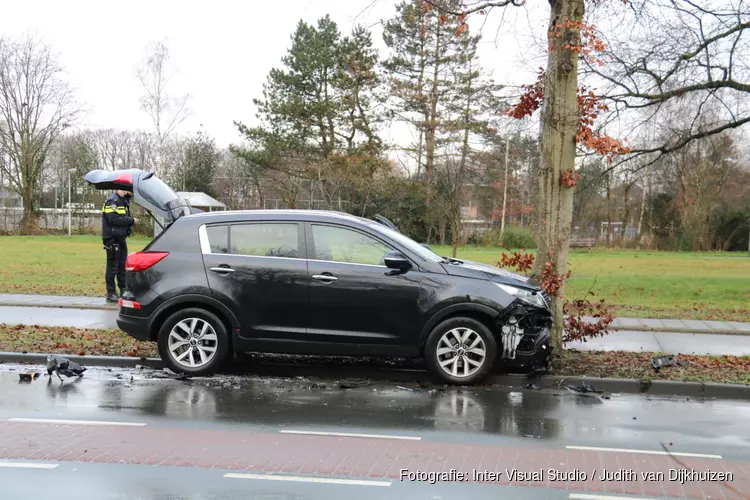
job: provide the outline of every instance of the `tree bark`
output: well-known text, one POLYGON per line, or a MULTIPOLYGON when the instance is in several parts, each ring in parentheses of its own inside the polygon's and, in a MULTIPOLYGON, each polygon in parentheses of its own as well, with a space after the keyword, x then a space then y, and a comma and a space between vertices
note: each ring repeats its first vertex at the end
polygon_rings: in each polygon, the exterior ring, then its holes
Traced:
MULTIPOLYGON (((540 203, 538 215, 539 223, 539 241, 533 273, 541 277, 546 262, 551 263, 554 275, 566 274, 571 230, 574 191, 574 187, 567 187, 561 182, 563 173, 574 168, 576 153, 576 136, 580 122, 578 104, 578 53, 564 46, 581 46, 580 29, 560 28, 555 27, 568 21, 581 23, 584 13, 584 0, 549 0, 551 6, 549 33, 548 61, 544 85, 545 89, 541 113, 541 165, 538 181, 540 203), (555 32, 562 33, 560 37, 553 36, 555 32)), ((551 344, 555 350, 561 350, 564 326, 562 295, 564 291, 564 285, 551 297, 554 315, 551 344)))
POLYGON ((503 200, 501 216, 501 227, 500 236, 501 242, 503 237, 505 226, 507 199, 508 168, 509 158, 509 140, 510 139, 506 138, 505 161, 505 167, 503 187, 503 200))
POLYGON ((612 222, 613 216, 611 196, 611 179, 612 175, 610 171, 607 174, 606 196, 607 204, 607 226, 606 243, 607 247, 610 247, 612 243, 612 222))
POLYGON ((643 222, 644 218, 645 206, 645 202, 647 194, 647 179, 648 171, 644 177, 643 182, 641 186, 642 192, 638 222, 637 230, 636 235, 639 243, 642 235, 643 222))
POLYGON ((630 217, 630 210, 629 197, 630 191, 633 185, 633 182, 626 182, 623 187, 623 202, 624 204, 623 215, 621 218, 622 226, 620 232, 620 237, 622 241, 624 241, 630 217))
MULTIPOLYGON (((434 194, 433 183, 435 160, 437 125, 437 109, 439 97, 439 92, 441 61, 441 32, 439 20, 436 20, 436 31, 435 44, 434 65, 431 88, 429 95, 429 117, 426 129, 426 163, 425 167, 426 179, 426 200, 428 224, 428 244, 430 240, 436 217, 432 207, 432 199, 434 194)), ((440 240, 442 245, 445 240, 444 229, 441 229, 440 240)))

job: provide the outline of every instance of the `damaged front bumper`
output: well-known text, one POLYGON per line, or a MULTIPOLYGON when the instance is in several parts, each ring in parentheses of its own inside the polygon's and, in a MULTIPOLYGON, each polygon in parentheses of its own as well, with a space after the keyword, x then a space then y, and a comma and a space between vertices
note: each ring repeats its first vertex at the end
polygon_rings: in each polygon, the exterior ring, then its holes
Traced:
POLYGON ((549 310, 533 307, 518 305, 506 314, 502 315, 498 318, 498 326, 500 333, 499 351, 498 362, 503 368, 528 373, 547 371, 551 368, 552 360, 552 347, 550 343, 552 318, 549 310))

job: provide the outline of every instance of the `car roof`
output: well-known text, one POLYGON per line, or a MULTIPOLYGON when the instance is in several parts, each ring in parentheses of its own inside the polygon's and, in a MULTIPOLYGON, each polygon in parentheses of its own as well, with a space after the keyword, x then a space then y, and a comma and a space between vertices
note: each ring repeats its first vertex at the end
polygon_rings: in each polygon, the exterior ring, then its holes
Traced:
POLYGON ((259 209, 255 210, 225 210, 195 213, 182 217, 181 219, 210 222, 226 221, 257 220, 272 218, 295 220, 305 219, 306 220, 329 221, 334 220, 347 221, 359 223, 371 224, 376 222, 349 214, 344 212, 336 211, 297 209, 259 209))

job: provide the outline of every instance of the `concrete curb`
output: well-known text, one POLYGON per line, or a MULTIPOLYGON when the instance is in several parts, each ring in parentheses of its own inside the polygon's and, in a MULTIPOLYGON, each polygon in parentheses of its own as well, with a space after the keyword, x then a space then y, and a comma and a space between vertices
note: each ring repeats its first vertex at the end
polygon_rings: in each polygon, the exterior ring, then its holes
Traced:
POLYGON ((615 331, 634 331, 659 332, 693 334, 716 334, 731 335, 750 336, 750 331, 738 329, 728 328, 724 329, 720 328, 700 328, 678 327, 672 328, 656 327, 644 325, 640 326, 610 326, 609 329, 615 331))
POLYGON ((103 304, 99 305, 95 304, 82 304, 68 303, 56 304, 42 303, 34 304, 26 302, 19 302, 9 301, 0 301, 0 307, 29 307, 40 308, 63 309, 74 309, 97 310, 107 310, 118 311, 119 306, 116 304, 103 304))
MULTIPOLYGON (((70 360, 85 366, 92 366, 124 368, 134 368, 138 365, 146 366, 157 369, 161 369, 165 366, 162 360, 158 358, 145 358, 113 356, 91 356, 69 355, 62 355, 70 360)), ((46 365, 47 354, 28 353, 0 352, 0 362, 15 363, 28 363, 46 365)))
MULTIPOLYGON (((511 387, 524 390, 528 384, 534 384, 541 389, 559 389, 567 391, 561 384, 576 385, 584 382, 605 393, 645 394, 656 396, 676 396, 694 398, 750 400, 750 385, 714 383, 686 382, 663 380, 654 380, 647 384, 635 379, 627 379, 588 377, 569 377, 558 375, 537 375, 531 376, 511 374, 491 374, 483 385, 511 387)), ((429 382, 441 384, 425 369, 325 364, 303 364, 279 362, 258 362, 252 360, 242 364, 241 373, 264 376, 289 377, 310 377, 339 380, 348 378, 369 379, 397 382, 429 382)), ((85 366, 93 366, 125 368, 134 368, 138 365, 160 370, 165 366, 162 359, 107 356, 89 356, 65 355, 70 359, 85 366)), ((0 362, 46 364, 46 354, 0 352, 0 362)))
MULTIPOLYGON (((718 327, 706 328, 692 328, 685 326, 676 327, 656 326, 652 326, 641 324, 633 325, 613 325, 608 328, 613 331, 634 331, 657 332, 682 333, 689 334, 708 334, 741 335, 750 336, 750 330, 745 330, 737 328, 722 328, 718 327)), ((81 304, 72 302, 70 303, 30 303, 27 301, 19 301, 5 300, 0 302, 0 307, 27 307, 61 309, 96 310, 105 310, 118 311, 119 306, 115 304, 81 304)), ((626 317, 623 319, 640 319, 634 318, 626 317)))

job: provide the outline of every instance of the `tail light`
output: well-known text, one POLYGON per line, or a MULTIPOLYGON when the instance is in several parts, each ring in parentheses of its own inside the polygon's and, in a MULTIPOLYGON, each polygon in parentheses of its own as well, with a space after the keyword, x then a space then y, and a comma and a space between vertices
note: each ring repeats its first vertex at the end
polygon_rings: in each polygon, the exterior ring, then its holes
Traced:
POLYGON ((145 271, 166 257, 170 253, 166 252, 147 252, 134 252, 128 255, 125 266, 127 271, 136 272, 145 271))
POLYGON ((126 300, 122 298, 121 297, 118 301, 119 306, 126 308, 140 309, 141 307, 140 303, 136 301, 128 300, 126 300))

